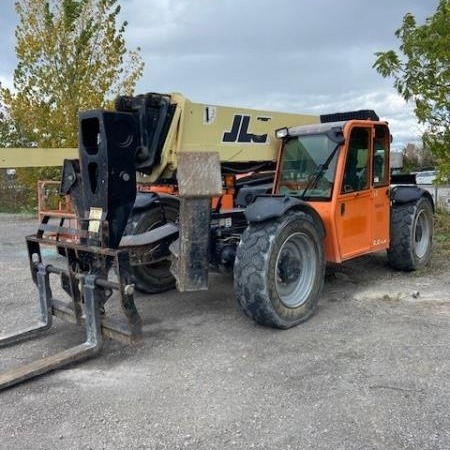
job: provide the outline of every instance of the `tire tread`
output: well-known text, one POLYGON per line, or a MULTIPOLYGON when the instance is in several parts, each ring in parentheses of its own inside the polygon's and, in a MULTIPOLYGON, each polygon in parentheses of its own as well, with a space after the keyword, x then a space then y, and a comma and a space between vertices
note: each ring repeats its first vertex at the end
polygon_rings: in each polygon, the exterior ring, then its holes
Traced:
POLYGON ((418 261, 414 253, 413 242, 413 237, 415 218, 422 207, 431 215, 431 224, 432 222, 432 207, 429 201, 425 197, 421 197, 417 202, 401 205, 397 205, 393 207, 391 211, 390 242, 390 246, 387 252, 390 265, 397 270, 412 271, 428 263, 431 247, 427 252, 427 254, 423 261, 418 261))
MULTIPOLYGON (((310 226, 315 227, 314 221, 308 214, 298 211, 289 211, 288 213, 275 220, 249 225, 243 234, 237 252, 234 271, 234 284, 237 300, 246 315, 257 322, 270 327, 286 329, 305 321, 313 315, 319 296, 315 299, 309 314, 302 318, 290 323, 279 316, 272 305, 268 295, 267 282, 263 268, 266 266, 270 251, 279 230, 285 223, 295 218, 309 222, 310 226)), ((324 270, 324 259, 322 254, 320 263, 324 270)), ((322 288, 324 276, 321 276, 321 284, 318 290, 322 288)))

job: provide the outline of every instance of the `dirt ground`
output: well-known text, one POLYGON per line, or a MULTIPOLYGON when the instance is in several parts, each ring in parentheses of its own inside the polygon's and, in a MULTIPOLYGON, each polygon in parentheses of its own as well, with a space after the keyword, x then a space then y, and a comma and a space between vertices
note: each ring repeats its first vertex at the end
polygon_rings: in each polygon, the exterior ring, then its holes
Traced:
MULTIPOLYGON (((130 346, 107 340, 100 356, 0 392, 0 449, 6 449, 230 449, 418 449, 450 449, 450 260, 436 253, 429 268, 413 273, 396 272, 389 268, 385 254, 380 253, 328 268, 324 290, 316 315, 306 323, 286 331, 268 329, 255 324, 243 315, 235 301, 231 276, 212 275, 208 292, 185 294, 173 292, 152 296, 137 295, 136 301, 144 322, 144 338, 138 345, 130 346)), ((36 231, 36 218, 0 214, 0 334, 31 324, 36 319, 37 293, 29 277, 24 236, 36 231)), ((28 360, 42 357, 82 341, 83 333, 79 328, 56 319, 54 327, 42 337, 0 350, 0 372, 15 367, 28 360)))

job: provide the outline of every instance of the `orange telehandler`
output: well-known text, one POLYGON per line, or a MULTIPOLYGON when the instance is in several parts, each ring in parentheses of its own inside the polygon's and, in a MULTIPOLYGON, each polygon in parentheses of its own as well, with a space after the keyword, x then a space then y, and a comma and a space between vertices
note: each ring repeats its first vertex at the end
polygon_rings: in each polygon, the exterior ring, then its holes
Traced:
POLYGON ((1 339, 0 345, 11 344, 50 328, 53 314, 85 325, 86 343, 0 375, 0 389, 99 352, 103 335, 129 342, 141 335, 141 320, 133 299, 134 288, 150 293, 158 293, 174 287, 181 291, 207 289, 209 270, 233 270, 236 297, 245 314, 260 324, 285 329, 307 320, 314 314, 324 280, 326 262, 338 262, 386 249, 390 264, 397 269, 414 270, 429 262, 431 250, 434 205, 430 194, 404 178, 393 179, 390 175, 389 156, 391 137, 387 122, 381 122, 373 111, 365 110, 317 116, 287 114, 193 103, 179 94, 152 94, 118 98, 115 111, 94 110, 81 113, 79 121, 79 159, 64 161, 60 193, 70 197, 75 210, 78 228, 66 227, 62 218, 55 225, 49 215, 43 217, 36 234, 27 237, 31 274, 38 288, 42 319, 38 326, 1 339), (104 315, 104 305, 116 291, 128 323, 117 323, 104 315), (57 267, 44 261, 43 245, 51 245, 65 258, 66 267, 57 267), (63 302, 52 295, 50 277, 56 274, 71 302, 63 302), (149 188, 137 193, 136 183, 149 188))

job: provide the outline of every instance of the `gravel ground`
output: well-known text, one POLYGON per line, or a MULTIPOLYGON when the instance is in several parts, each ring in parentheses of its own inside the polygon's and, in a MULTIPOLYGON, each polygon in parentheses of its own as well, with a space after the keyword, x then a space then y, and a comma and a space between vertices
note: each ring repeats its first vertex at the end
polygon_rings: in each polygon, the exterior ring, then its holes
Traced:
MULTIPOLYGON (((231 277, 212 275, 210 291, 183 295, 173 292, 152 296, 137 296, 137 304, 144 321, 144 340, 133 347, 106 340, 101 356, 0 392, 0 449, 54 449, 312 449, 450 449, 450 443, 450 262, 435 257, 429 269, 409 274, 395 272, 388 268, 385 254, 377 254, 337 266, 328 267, 324 292, 316 315, 307 323, 287 331, 267 329, 252 322, 241 313, 234 299, 231 277)), ((37 294, 29 276, 23 236, 36 230, 36 220, 22 216, 0 215, 0 334, 33 323, 37 307, 37 294)), ((0 371, 15 367, 27 360, 44 356, 83 341, 83 330, 56 319, 54 328, 38 339, 1 349, 0 371)))

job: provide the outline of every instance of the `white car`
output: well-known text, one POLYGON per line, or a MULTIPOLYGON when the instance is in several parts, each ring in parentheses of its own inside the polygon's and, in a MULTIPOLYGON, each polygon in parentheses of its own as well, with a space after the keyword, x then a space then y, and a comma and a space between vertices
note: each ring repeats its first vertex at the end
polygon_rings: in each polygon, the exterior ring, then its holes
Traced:
POLYGON ((421 184, 433 184, 433 183, 436 178, 436 171, 422 171, 424 172, 420 172, 416 173, 416 183, 420 185, 421 184))

